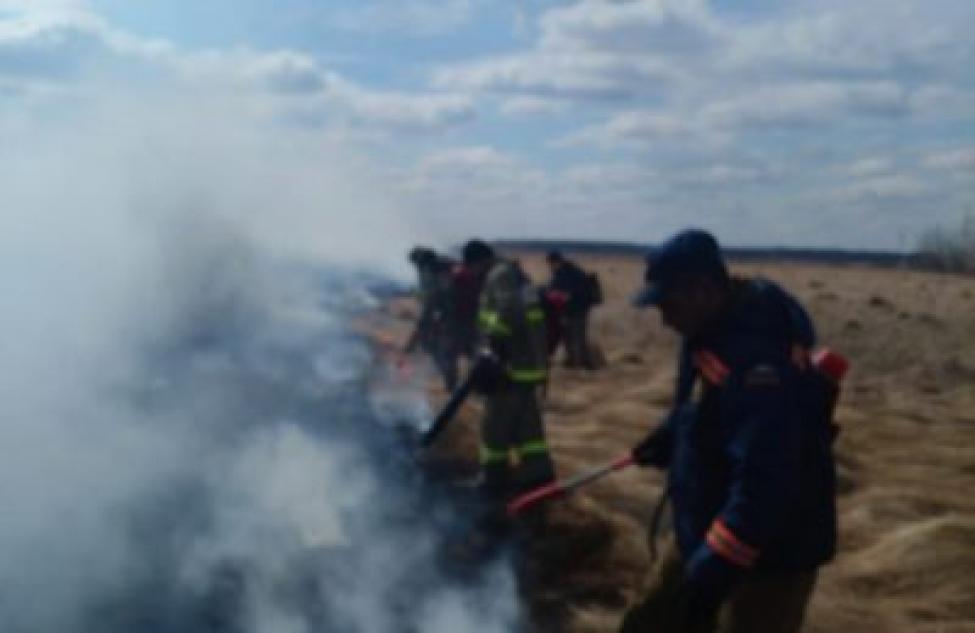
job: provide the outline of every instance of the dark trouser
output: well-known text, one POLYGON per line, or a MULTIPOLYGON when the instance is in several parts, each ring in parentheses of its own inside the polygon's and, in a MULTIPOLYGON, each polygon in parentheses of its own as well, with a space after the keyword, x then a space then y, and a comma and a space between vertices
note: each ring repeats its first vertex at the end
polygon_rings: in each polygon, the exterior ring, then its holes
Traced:
POLYGON ((567 312, 564 317, 563 324, 567 366, 574 367, 584 367, 590 369, 594 367, 589 347, 587 334, 589 310, 567 312))
POLYGON ((430 334, 423 340, 423 348, 431 357, 438 371, 443 378, 446 390, 451 393, 458 385, 458 364, 459 354, 457 345, 453 337, 443 331, 438 331, 430 334))
POLYGON ((451 327, 456 353, 471 358, 475 355, 479 335, 477 326, 475 321, 468 322, 465 321, 461 322, 455 322, 451 327))
POLYGON ((645 599, 627 612, 619 633, 799 633, 806 608, 816 581, 817 571, 754 571, 745 576, 722 607, 715 622, 688 624, 687 597, 683 573, 683 562, 676 547, 670 547, 654 570, 645 599))
POLYGON ((453 392, 456 388, 458 384, 458 362, 459 356, 457 351, 447 342, 434 358, 435 362, 444 380, 445 388, 447 392, 453 392))
POLYGON ((485 488, 490 494, 505 495, 528 489, 553 480, 555 475, 545 438, 541 411, 538 398, 538 386, 533 383, 508 383, 487 397, 482 427, 481 462, 485 488), (516 459, 516 465, 512 465, 512 452, 516 459))
POLYGON ((444 380, 445 387, 448 392, 454 392, 459 382, 459 362, 461 355, 473 360, 476 350, 477 330, 474 324, 452 322, 448 324, 447 328, 437 334, 436 338, 431 340, 427 349, 444 380))

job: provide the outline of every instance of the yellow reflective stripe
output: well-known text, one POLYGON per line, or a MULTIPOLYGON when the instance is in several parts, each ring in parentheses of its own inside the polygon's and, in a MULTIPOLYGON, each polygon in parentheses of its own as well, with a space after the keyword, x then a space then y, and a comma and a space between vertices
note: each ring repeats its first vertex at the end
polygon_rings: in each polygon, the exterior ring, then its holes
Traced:
POLYGON ((481 464, 490 464, 502 462, 507 463, 509 460, 509 453, 507 449, 494 449, 482 444, 480 447, 480 460, 481 464))
POLYGON ((519 448, 519 452, 521 456, 544 454, 548 452, 548 448, 547 443, 543 440, 536 440, 523 443, 519 448))
POLYGON ((507 372, 509 377, 516 382, 539 382, 544 381, 547 376, 547 370, 543 368, 541 369, 520 369, 510 368, 507 372))
POLYGON ((497 336, 507 336, 511 334, 511 330, 502 320, 500 313, 490 310, 481 310, 478 317, 480 326, 487 334, 497 336))
POLYGON ((527 320, 532 323, 544 322, 545 318, 545 312, 540 308, 533 308, 528 310, 527 315, 527 320))

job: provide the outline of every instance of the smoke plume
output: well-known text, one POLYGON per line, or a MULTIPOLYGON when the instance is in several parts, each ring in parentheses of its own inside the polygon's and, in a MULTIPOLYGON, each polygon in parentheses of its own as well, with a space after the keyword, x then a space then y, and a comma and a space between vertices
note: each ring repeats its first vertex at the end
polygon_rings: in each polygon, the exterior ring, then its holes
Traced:
POLYGON ((0 286, 3 292, 0 386, 0 630, 10 633, 235 631, 240 633, 506 631, 519 619, 512 572, 503 559, 460 578, 442 565, 442 537, 464 514, 424 484, 383 420, 398 415, 395 406, 378 411, 370 387, 381 366, 350 325, 404 275, 403 254, 413 237, 378 182, 349 149, 305 131, 262 127, 218 96, 122 94, 94 101, 78 111, 33 113, 0 144, 0 286))

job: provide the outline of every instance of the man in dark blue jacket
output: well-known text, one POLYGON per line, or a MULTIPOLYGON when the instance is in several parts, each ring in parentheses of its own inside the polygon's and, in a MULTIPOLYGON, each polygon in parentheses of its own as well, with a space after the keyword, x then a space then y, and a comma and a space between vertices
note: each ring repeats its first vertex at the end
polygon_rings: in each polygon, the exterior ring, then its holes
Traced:
POLYGON ((592 279, 579 265, 568 259, 559 251, 550 251, 546 258, 553 274, 548 288, 563 293, 567 299, 563 313, 562 326, 566 355, 566 366, 572 368, 594 369, 595 367, 588 341, 588 329, 589 315, 594 303, 593 298, 592 279))
POLYGON ((834 556, 836 527, 834 466, 829 426, 821 415, 825 395, 806 355, 815 340, 811 322, 797 301, 772 283, 731 278, 714 237, 704 231, 692 230, 679 233, 648 259, 647 284, 636 300, 638 305, 659 307, 665 324, 682 334, 683 341, 675 407, 662 426, 633 450, 638 464, 669 468, 668 489, 673 501, 677 547, 660 566, 646 599, 628 612, 621 629, 625 633, 679 631, 737 633, 798 633, 819 567, 834 556), (697 398, 690 396, 697 382, 697 398))

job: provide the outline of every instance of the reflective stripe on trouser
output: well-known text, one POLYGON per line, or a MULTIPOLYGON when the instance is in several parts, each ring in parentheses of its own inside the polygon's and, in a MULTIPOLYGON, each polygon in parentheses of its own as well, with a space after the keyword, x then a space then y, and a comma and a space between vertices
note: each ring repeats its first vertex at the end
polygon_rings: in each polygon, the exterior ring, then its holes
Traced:
POLYGON ((481 462, 487 488, 499 491, 514 491, 533 487, 554 479, 554 469, 545 439, 536 385, 508 384, 487 399, 482 426, 481 462), (511 452, 517 452, 517 467, 511 463, 511 452))
POLYGON ((773 571, 755 570, 746 573, 718 614, 716 621, 690 623, 688 618, 686 586, 683 575, 684 563, 676 547, 671 543, 651 574, 645 599, 626 613, 619 633, 799 633, 816 578, 816 571, 773 571))
POLYGON ((526 383, 537 384, 545 381, 547 374, 547 368, 509 368, 507 371, 508 377, 513 381, 519 383, 526 383))
POLYGON ((544 324, 545 320, 545 314, 543 309, 537 306, 529 308, 526 312, 526 318, 528 323, 536 325, 544 324))

